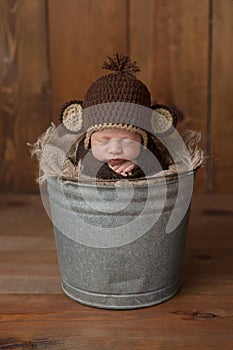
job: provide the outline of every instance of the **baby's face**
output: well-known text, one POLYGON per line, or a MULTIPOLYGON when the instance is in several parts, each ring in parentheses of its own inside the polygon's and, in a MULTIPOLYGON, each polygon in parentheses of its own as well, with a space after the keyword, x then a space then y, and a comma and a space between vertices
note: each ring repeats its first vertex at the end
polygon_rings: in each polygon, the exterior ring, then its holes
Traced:
POLYGON ((99 131, 94 132, 91 136, 91 147, 93 156, 97 159, 102 162, 106 162, 113 166, 120 164, 125 160, 130 160, 132 161, 137 158, 140 152, 141 142, 141 136, 137 133, 133 131, 124 130, 120 129, 110 129, 106 128, 99 131))

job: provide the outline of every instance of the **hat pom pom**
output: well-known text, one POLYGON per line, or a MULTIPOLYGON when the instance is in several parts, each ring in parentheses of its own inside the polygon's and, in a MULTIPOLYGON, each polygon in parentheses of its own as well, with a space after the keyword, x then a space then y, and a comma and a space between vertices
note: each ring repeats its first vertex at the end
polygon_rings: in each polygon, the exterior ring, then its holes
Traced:
POLYGON ((132 76, 135 77, 136 73, 140 71, 135 60, 133 63, 130 59, 129 56, 122 54, 117 53, 113 55, 113 57, 108 56, 106 61, 104 61, 102 68, 105 69, 112 70, 120 73, 124 73, 132 76))

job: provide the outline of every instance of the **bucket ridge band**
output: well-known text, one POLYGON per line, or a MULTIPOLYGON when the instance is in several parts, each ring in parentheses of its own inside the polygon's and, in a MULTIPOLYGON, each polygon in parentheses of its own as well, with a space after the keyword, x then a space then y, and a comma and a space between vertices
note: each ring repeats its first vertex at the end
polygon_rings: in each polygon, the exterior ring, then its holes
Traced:
POLYGON ((168 287, 163 288, 159 290, 144 293, 120 294, 105 294, 89 292, 83 290, 75 287, 72 287, 70 291, 66 289, 69 288, 69 284, 63 281, 62 282, 62 289, 66 295, 75 301, 85 305, 99 308, 120 310, 133 309, 148 307, 159 304, 166 301, 170 299, 179 291, 180 287, 180 280, 178 280, 168 287), (159 298, 155 298, 155 295, 161 293, 164 295, 159 298), (148 296, 151 296, 151 300, 149 300, 148 296), (142 300, 144 296, 145 300, 142 300), (167 293, 163 293, 167 291, 167 293))

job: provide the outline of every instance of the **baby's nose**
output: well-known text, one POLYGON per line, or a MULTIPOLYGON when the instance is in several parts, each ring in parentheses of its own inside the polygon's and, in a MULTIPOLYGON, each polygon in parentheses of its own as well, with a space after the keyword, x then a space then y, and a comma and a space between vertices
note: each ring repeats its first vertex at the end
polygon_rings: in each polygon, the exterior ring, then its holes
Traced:
POLYGON ((120 142, 118 141, 120 140, 114 139, 110 141, 109 146, 109 152, 112 154, 121 154, 122 152, 122 147, 120 142))

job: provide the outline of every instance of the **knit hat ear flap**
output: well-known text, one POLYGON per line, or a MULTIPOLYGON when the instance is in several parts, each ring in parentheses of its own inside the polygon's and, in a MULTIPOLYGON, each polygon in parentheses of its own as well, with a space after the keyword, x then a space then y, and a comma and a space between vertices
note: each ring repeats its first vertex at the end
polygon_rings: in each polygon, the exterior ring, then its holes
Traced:
POLYGON ((177 124, 177 117, 175 113, 168 107, 164 105, 160 104, 156 104, 151 107, 152 111, 153 109, 151 120, 151 127, 153 132, 157 134, 163 134, 161 135, 169 134, 177 124))
POLYGON ((76 132, 80 130, 81 130, 83 124, 82 107, 82 102, 80 101, 75 100, 71 100, 62 105, 59 114, 59 118, 60 120, 69 131, 76 132))

